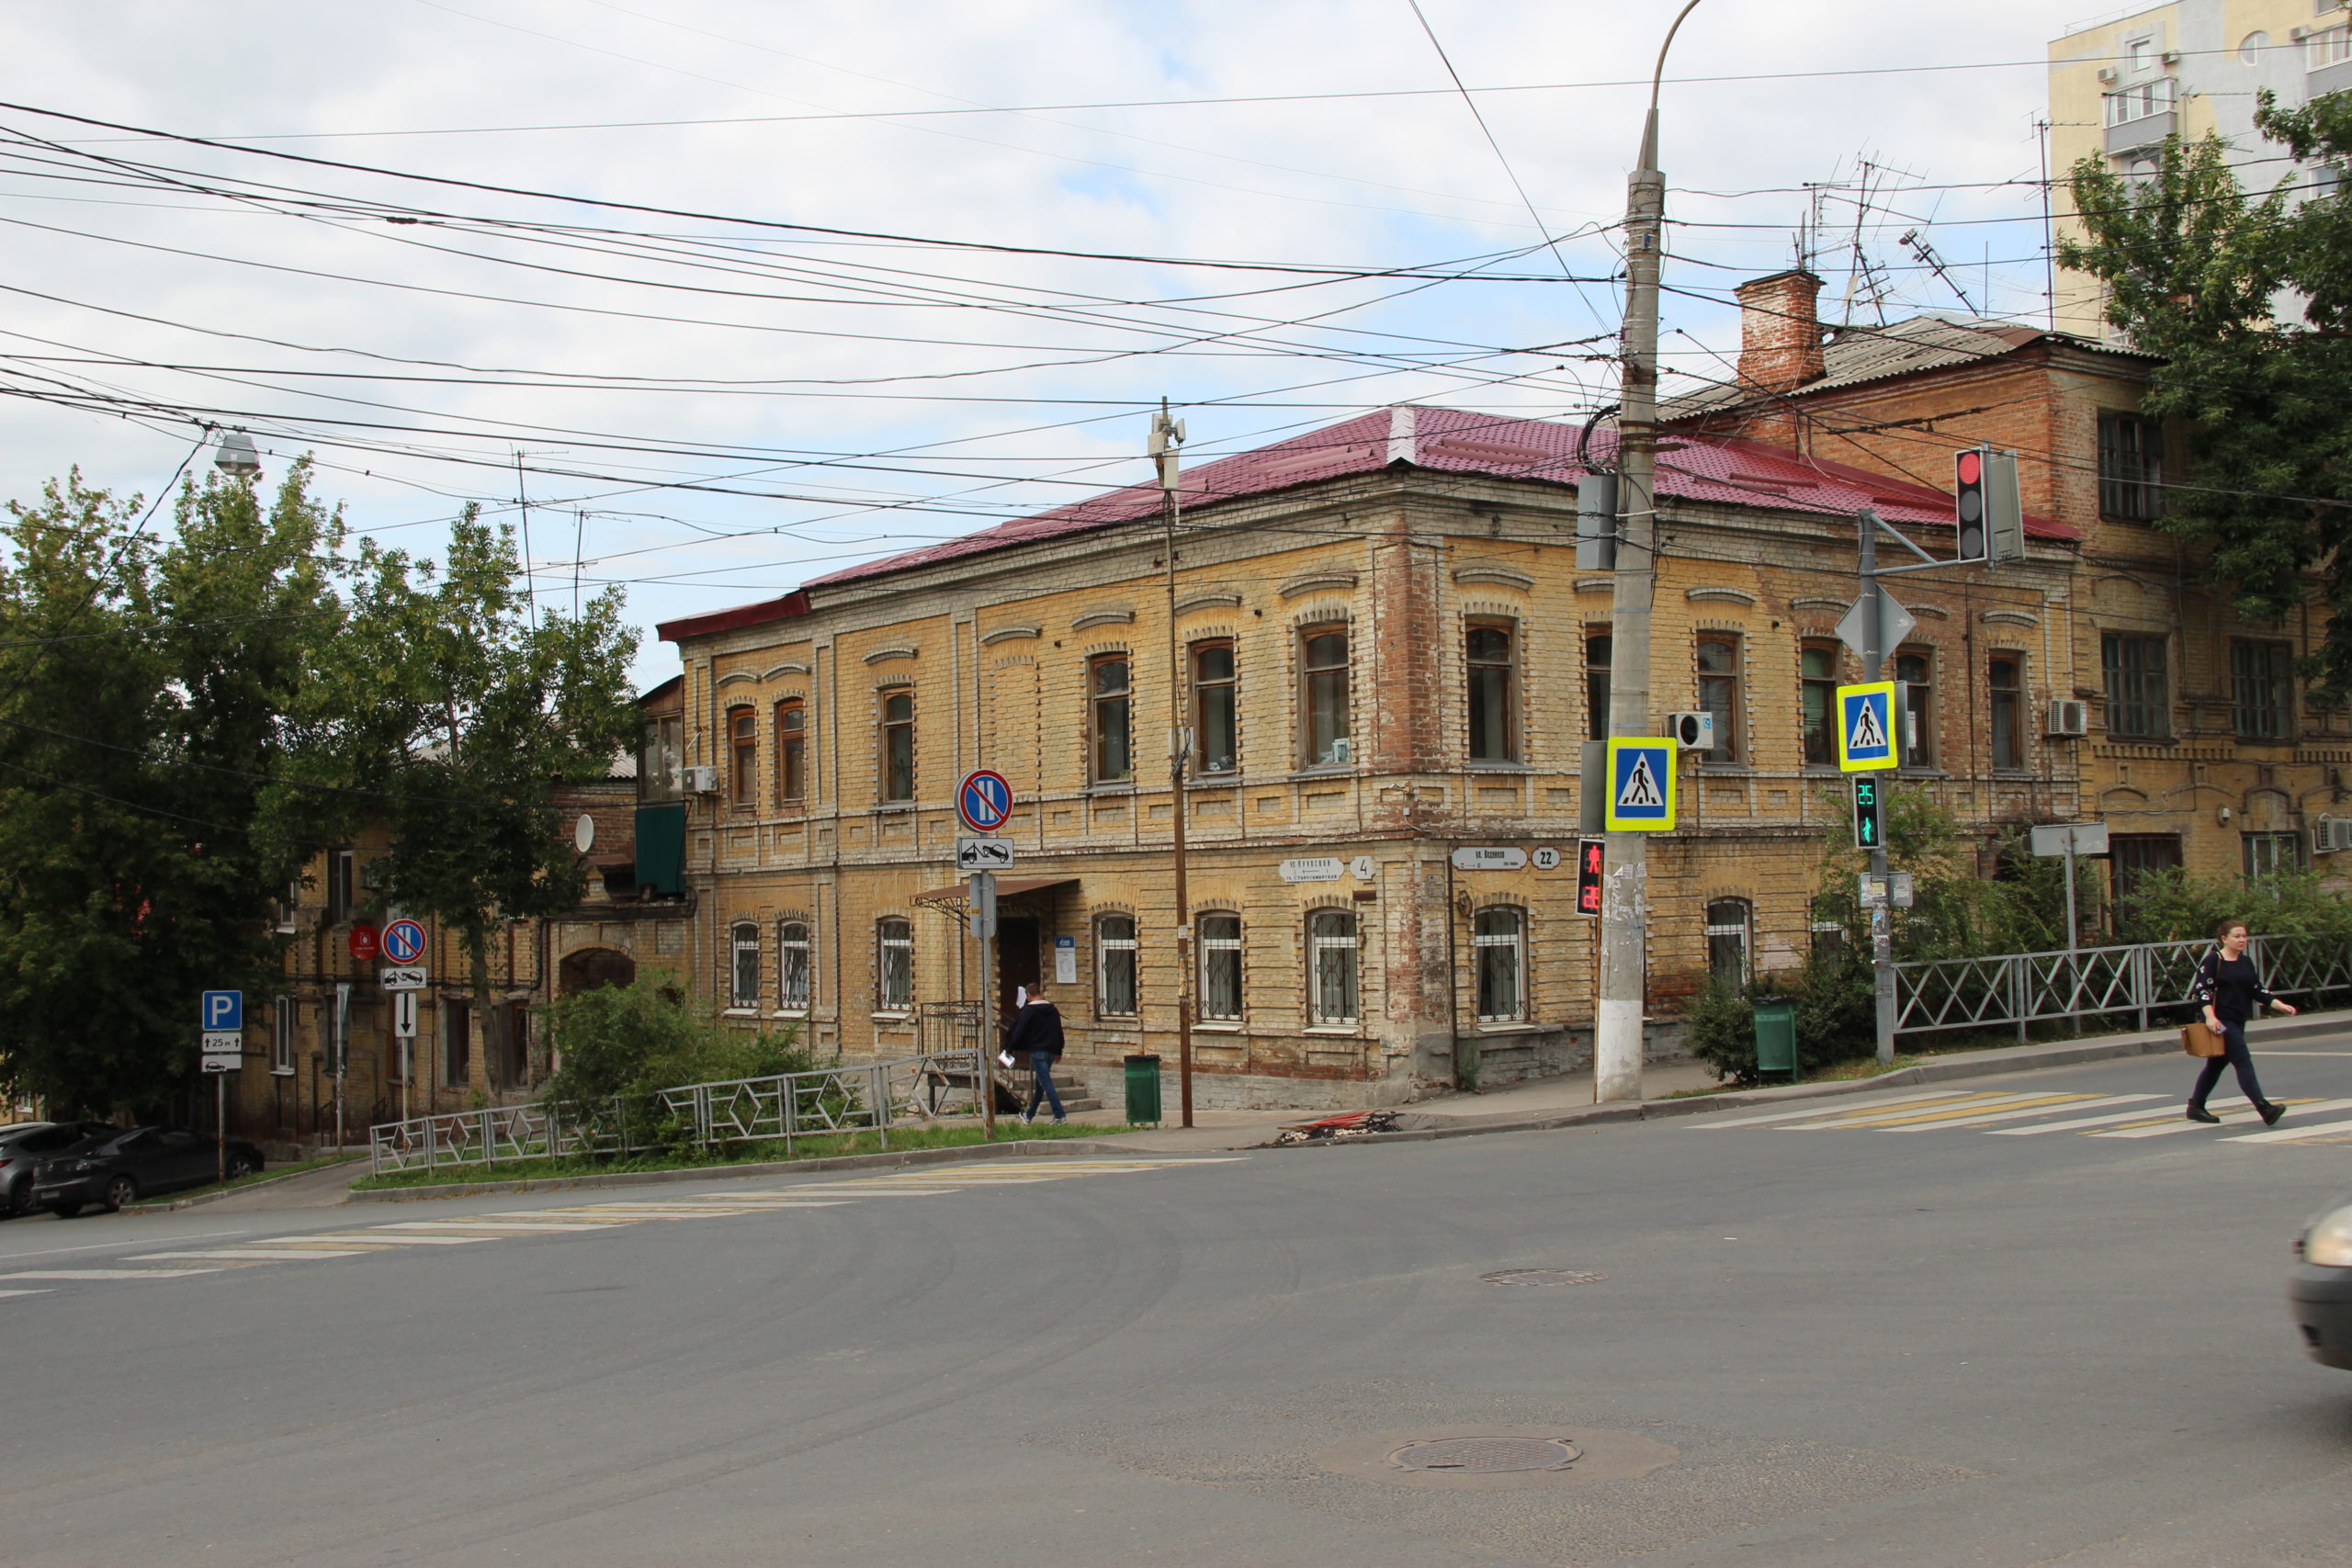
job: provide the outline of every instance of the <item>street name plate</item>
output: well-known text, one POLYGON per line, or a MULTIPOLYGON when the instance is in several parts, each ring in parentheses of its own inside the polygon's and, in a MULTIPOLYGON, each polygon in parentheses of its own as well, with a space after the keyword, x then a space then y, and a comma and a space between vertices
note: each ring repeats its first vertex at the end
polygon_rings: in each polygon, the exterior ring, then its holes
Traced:
POLYGON ((1451 858, 1454 869, 1468 871, 1512 871, 1522 869, 1527 863, 1527 852, 1522 848, 1507 846, 1466 846, 1453 850, 1451 858))
POLYGON ((1296 857, 1282 861, 1278 867, 1279 877, 1286 883, 1339 881, 1346 872, 1346 863, 1337 856, 1296 857))

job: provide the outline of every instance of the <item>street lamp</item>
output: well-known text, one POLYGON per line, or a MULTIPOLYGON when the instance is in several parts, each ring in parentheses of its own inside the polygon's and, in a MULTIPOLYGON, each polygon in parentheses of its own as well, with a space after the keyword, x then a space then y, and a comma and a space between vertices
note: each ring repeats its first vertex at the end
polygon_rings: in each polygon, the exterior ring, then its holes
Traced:
POLYGON ((216 468, 233 479, 243 479, 258 475, 261 466, 258 452, 250 437, 240 428, 232 428, 221 435, 214 459, 216 468))
MULTIPOLYGON (((1611 737, 1642 738, 1652 734, 1650 691, 1651 616, 1655 587, 1654 462, 1657 416, 1657 357, 1664 177, 1657 166, 1658 105, 1664 63, 1677 31, 1700 0, 1688 0, 1678 14, 1659 50, 1637 167, 1630 175, 1626 221, 1627 295, 1623 328, 1618 473, 1622 512, 1611 609, 1611 737)), ((1594 1069, 1596 1100, 1639 1100, 1642 1092, 1647 917, 1645 835, 1641 832, 1608 832, 1600 929, 1600 969, 1595 1026, 1594 1069)))

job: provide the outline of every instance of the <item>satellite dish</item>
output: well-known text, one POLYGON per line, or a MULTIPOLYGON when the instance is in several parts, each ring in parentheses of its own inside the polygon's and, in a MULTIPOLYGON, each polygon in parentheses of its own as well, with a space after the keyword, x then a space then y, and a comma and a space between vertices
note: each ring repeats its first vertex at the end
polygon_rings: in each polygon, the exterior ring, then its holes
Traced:
POLYGON ((584 855, 590 852, 595 840, 595 824, 592 816, 582 813, 576 821, 572 836, 577 852, 584 855))

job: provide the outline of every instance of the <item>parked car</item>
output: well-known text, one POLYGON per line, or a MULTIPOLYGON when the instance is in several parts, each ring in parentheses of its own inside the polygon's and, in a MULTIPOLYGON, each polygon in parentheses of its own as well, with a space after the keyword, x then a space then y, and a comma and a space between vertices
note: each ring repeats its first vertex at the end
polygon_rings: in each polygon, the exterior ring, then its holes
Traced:
POLYGON ((2290 1299, 2309 1353, 2322 1364, 2352 1371, 2352 1201, 2319 1215, 2295 1240, 2297 1260, 2290 1283, 2290 1299))
POLYGON ((112 1212, 144 1196, 209 1183, 223 1165, 232 1179, 261 1170, 265 1165, 259 1149, 241 1140, 228 1140, 224 1151, 215 1140, 192 1132, 150 1126, 117 1133, 88 1146, 43 1161, 35 1184, 35 1203, 66 1218, 93 1204, 112 1212))
POLYGON ((121 1131, 112 1125, 96 1122, 36 1122, 0 1126, 0 1218, 14 1218, 36 1208, 34 1192, 38 1169, 47 1159, 63 1155, 121 1131))

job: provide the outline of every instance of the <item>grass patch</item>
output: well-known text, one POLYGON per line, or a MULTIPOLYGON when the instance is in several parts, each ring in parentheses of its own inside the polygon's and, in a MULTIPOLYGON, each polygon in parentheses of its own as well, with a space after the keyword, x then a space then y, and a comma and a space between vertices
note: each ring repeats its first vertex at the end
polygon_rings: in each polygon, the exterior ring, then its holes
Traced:
MULTIPOLYGON (((797 1136, 788 1153, 782 1139, 725 1145, 718 1149, 650 1152, 624 1156, 517 1159, 365 1176, 350 1183, 355 1191, 639 1172, 701 1170, 721 1173, 732 1167, 865 1154, 970 1146, 986 1142, 979 1125, 892 1128, 886 1146, 875 1132, 797 1136)), ((997 1142, 1105 1136, 1132 1130, 1124 1124, 1037 1123, 1024 1127, 1011 1118, 1000 1118, 997 1142)))

